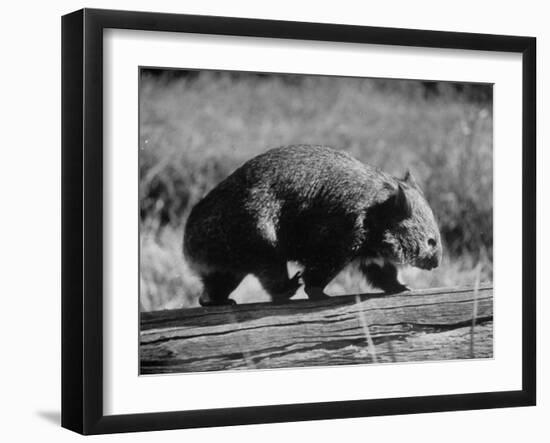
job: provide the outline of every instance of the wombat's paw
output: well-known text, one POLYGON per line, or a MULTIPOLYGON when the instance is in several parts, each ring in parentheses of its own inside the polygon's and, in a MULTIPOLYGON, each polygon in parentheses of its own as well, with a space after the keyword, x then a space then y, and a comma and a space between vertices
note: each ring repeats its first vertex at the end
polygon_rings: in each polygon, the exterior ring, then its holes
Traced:
POLYGON ((387 288, 386 288, 384 292, 387 294, 396 294, 398 293, 410 291, 411 289, 406 286, 402 284, 397 284, 387 288))
POLYGON ((306 287, 305 290, 306 294, 307 294, 309 299, 314 300, 321 300, 325 299, 330 298, 330 296, 324 292, 322 288, 318 287, 306 287))
POLYGON ((204 307, 213 306, 229 306, 238 304, 234 301, 235 300, 229 298, 224 300, 214 300, 207 298, 200 297, 199 300, 199 304, 204 307))
POLYGON ((279 304, 286 303, 289 299, 293 297, 298 289, 301 285, 301 272, 297 272, 293 277, 289 279, 286 285, 286 289, 282 292, 277 294, 272 294, 272 298, 273 302, 279 304))
POLYGON ((289 287, 293 290, 295 291, 296 290, 300 287, 301 283, 301 279, 302 275, 300 271, 299 271, 295 273, 295 275, 290 279, 289 280, 289 287))

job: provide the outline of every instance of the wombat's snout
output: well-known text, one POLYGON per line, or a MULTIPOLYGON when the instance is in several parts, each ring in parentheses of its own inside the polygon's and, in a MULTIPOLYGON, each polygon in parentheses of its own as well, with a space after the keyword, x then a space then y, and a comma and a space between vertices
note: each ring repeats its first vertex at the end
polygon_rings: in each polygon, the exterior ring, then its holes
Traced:
POLYGON ((422 269, 429 270, 433 269, 438 267, 441 261, 441 255, 436 253, 435 254, 423 258, 419 258, 414 264, 414 266, 422 269))
POLYGON ((442 257, 442 249, 440 244, 434 238, 430 238, 427 242, 428 253, 418 258, 413 265, 422 269, 429 270, 436 268, 440 265, 442 257))
POLYGON ((426 264, 426 269, 433 269, 438 267, 440 263, 441 259, 439 254, 434 254, 434 255, 430 257, 426 264))

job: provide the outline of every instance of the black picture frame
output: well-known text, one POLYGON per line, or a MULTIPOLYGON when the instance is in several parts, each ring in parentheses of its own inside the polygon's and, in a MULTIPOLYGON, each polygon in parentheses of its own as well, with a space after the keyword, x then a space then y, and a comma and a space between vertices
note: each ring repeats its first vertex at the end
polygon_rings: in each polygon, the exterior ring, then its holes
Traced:
POLYGON ((93 434, 296 421, 535 405, 536 399, 536 60, 536 38, 526 37, 431 31, 220 17, 83 9, 64 16, 62 20, 62 426, 83 434, 93 434), (106 416, 103 411, 103 181, 103 87, 103 30, 108 28, 292 39, 507 52, 522 54, 523 77, 522 118, 523 248, 522 291, 522 390, 477 393, 299 404, 285 404, 248 407, 106 416))

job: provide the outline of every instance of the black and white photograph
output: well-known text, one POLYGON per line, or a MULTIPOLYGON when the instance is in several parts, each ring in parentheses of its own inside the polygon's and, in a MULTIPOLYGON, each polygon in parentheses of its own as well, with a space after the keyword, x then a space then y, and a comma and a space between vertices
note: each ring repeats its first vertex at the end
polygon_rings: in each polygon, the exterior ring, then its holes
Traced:
POLYGON ((550 370, 550 277, 550 156, 548 152, 550 105, 550 28, 544 2, 462 1, 452 8, 434 0, 379 2, 291 0, 260 2, 251 0, 184 2, 54 0, 50 2, 7 2, 3 8, 2 131, 2 312, 1 441, 72 443, 93 435, 93 442, 338 443, 344 439, 411 443, 542 442, 549 439, 550 385, 542 379, 550 370))
POLYGON ((140 314, 139 375, 200 372, 484 359, 493 358, 493 84, 259 72, 202 70, 143 66, 139 68, 139 190, 139 310, 140 314))

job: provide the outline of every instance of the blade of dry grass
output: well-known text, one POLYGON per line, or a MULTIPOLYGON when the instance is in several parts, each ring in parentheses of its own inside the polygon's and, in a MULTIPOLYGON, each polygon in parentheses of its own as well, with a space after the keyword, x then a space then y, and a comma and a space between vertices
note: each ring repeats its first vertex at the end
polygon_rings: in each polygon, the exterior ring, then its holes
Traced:
POLYGON ((370 333, 365 313, 362 306, 359 296, 356 296, 356 302, 359 307, 357 314, 367 341, 368 346, 368 350, 374 363, 378 362, 375 346, 370 333))
POLYGON ((475 359, 475 330, 477 314, 478 302, 478 295, 480 283, 480 278, 482 265, 483 264, 479 263, 476 268, 476 276, 474 286, 473 300, 472 317, 471 329, 470 338, 470 357, 475 359))

